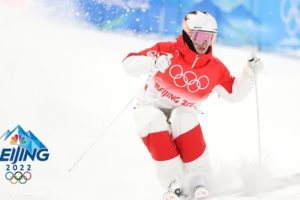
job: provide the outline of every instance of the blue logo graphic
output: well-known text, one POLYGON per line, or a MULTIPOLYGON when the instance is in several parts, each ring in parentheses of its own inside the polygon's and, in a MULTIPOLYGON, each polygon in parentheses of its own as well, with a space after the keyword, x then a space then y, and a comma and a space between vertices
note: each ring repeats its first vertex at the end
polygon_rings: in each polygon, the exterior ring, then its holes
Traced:
POLYGON ((7 180, 12 184, 24 184, 31 180, 32 176, 32 168, 31 164, 24 163, 30 161, 47 161, 49 158, 48 148, 33 134, 30 130, 26 132, 20 125, 17 125, 12 131, 8 130, 0 137, 0 139, 4 143, 0 145, 0 162, 8 162, 6 165, 6 171, 4 176, 6 180, 7 180), (21 162, 21 164, 17 163, 21 162))
POLYGON ((4 142, 12 146, 10 147, 12 148, 4 148, 0 149, 0 161, 10 161, 12 165, 13 164, 14 164, 21 161, 27 161, 29 160, 34 161, 36 160, 41 161, 45 161, 49 159, 49 156, 48 149, 30 130, 26 132, 20 125, 18 125, 11 131, 9 130, 4 133, 1 138, 4 137, 4 142))

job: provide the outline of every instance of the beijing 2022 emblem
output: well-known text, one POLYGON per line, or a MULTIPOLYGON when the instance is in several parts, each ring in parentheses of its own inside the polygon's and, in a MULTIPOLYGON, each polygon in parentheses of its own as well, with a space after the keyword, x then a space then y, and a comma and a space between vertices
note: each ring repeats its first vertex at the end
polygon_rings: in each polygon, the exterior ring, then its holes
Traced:
POLYGON ((0 164, 4 163, 5 167, 4 178, 12 184, 25 184, 33 178, 32 169, 32 163, 39 161, 47 161, 49 158, 49 154, 48 149, 30 130, 26 132, 20 125, 17 125, 12 131, 8 130, 0 137, 0 164))

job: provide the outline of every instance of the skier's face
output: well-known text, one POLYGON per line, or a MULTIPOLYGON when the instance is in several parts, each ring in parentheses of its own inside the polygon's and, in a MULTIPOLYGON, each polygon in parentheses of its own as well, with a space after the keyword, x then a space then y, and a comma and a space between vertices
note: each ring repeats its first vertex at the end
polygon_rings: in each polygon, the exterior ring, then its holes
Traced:
POLYGON ((206 41, 205 41, 201 44, 200 44, 193 42, 193 44, 197 53, 200 54, 205 54, 207 51, 210 45, 210 43, 206 41))
POLYGON ((205 54, 207 51, 212 42, 214 35, 214 33, 212 32, 208 32, 196 30, 192 30, 190 37, 197 52, 197 53, 201 54, 205 54))

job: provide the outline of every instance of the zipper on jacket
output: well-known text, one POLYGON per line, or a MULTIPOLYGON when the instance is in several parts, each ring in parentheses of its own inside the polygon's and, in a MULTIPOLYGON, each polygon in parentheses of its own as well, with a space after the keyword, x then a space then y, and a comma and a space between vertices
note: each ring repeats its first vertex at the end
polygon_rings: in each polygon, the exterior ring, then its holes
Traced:
POLYGON ((195 65, 199 58, 199 54, 197 54, 193 64, 192 67, 193 69, 195 65))

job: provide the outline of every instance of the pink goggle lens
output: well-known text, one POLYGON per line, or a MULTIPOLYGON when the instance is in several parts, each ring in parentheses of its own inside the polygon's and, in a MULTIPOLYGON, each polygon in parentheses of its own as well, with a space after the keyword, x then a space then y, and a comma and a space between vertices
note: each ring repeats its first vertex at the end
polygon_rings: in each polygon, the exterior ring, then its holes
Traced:
POLYGON ((214 33, 212 32, 206 32, 194 30, 192 30, 191 37, 190 37, 192 41, 196 43, 201 45, 202 44, 206 41, 207 43, 211 43, 211 42, 213 38, 214 33))

